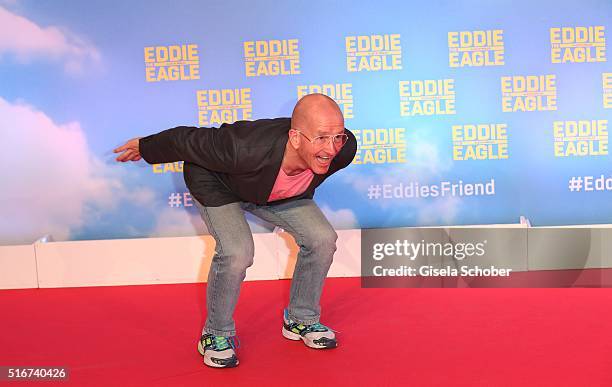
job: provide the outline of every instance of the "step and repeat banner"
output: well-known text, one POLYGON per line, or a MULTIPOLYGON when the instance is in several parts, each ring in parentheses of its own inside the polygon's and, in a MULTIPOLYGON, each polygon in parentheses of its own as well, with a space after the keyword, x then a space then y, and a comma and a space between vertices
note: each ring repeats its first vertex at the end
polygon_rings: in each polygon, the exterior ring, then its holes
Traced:
MULTIPOLYGON (((333 176, 317 190, 315 199, 336 228, 380 228, 410 226, 518 223, 522 216, 535 226, 612 223, 612 167, 609 149, 609 127, 612 116, 612 71, 607 44, 612 18, 611 1, 453 1, 443 2, 263 1, 94 2, 65 1, 60 4, 21 0, 0 2, 0 129, 2 180, 0 195, 0 244, 32 243, 42 237, 54 241, 191 235, 207 232, 182 179, 182 162, 155 165, 115 163, 113 149, 127 140, 180 125, 214 127, 240 120, 289 116, 298 98, 310 93, 324 93, 335 99, 343 111, 346 125, 358 138, 359 149, 352 165, 333 176)), ((271 232, 272 226, 248 216, 253 232, 271 232)))

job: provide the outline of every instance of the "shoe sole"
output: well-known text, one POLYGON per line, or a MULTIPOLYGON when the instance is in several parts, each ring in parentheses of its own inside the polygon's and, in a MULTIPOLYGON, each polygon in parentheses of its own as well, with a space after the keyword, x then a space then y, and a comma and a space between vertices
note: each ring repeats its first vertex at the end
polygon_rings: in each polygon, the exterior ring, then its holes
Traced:
POLYGON ((235 363, 231 363, 226 365, 222 365, 214 362, 211 358, 210 356, 206 355, 201 341, 198 341, 198 351, 200 355, 204 357, 204 364, 210 367, 215 368, 231 368, 235 367, 239 364, 239 360, 237 358, 235 363))
POLYGON ((288 330, 283 326, 282 331, 282 335, 286 338, 293 341, 297 341, 302 340, 306 346, 316 349, 332 349, 337 347, 337 343, 335 340, 331 341, 326 345, 319 345, 308 339, 296 333, 292 332, 288 330))

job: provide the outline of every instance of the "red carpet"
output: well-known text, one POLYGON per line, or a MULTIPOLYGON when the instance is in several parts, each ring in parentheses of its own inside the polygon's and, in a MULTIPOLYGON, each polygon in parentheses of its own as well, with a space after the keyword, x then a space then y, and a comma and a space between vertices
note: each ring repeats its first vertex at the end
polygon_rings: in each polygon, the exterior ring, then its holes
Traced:
MULTIPOLYGON (((322 301, 323 322, 338 330, 339 346, 336 350, 317 351, 283 338, 280 333, 282 309, 288 297, 289 281, 261 281, 244 283, 236 315, 241 348, 237 349, 241 364, 236 369, 212 369, 204 366, 195 346, 204 318, 205 284, 14 290, 0 290, 0 366, 65 366, 71 370, 69 383, 38 382, 44 385, 111 386, 296 385, 312 386, 344 385, 481 386, 612 386, 612 289, 361 289, 357 278, 327 280, 322 301)), ((26 385, 18 381, 3 385, 26 385)))

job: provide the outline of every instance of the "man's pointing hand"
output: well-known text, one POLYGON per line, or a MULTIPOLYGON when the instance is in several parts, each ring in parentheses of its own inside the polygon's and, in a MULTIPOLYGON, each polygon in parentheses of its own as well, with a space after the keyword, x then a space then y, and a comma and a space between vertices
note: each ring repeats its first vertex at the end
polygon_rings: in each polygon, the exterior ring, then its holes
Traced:
POLYGON ((132 161, 137 161, 142 158, 139 151, 139 142, 140 136, 129 140, 123 145, 115 149, 114 148, 114 153, 118 153, 123 152, 115 160, 121 162, 132 161))

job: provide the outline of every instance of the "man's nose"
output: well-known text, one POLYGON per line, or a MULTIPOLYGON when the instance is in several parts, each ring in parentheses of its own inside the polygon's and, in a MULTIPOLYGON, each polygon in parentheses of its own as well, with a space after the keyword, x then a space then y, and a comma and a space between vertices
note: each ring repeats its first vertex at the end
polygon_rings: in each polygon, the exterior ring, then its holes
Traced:
POLYGON ((325 148, 330 154, 335 156, 335 154, 339 151, 334 143, 333 138, 329 138, 331 139, 326 143, 326 148, 325 148))

